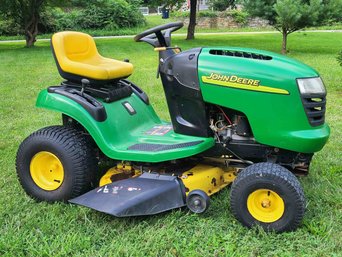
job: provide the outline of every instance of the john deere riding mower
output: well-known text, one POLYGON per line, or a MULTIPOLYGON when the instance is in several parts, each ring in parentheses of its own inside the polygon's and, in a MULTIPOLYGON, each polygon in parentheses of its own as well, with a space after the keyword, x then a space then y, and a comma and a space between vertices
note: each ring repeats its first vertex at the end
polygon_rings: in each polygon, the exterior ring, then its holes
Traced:
POLYGON ((250 227, 258 223, 267 230, 286 231, 295 229, 301 222, 305 209, 305 201, 303 191, 295 175, 307 174, 314 153, 322 149, 329 136, 329 128, 325 121, 326 90, 318 73, 306 65, 294 60, 274 53, 245 48, 227 47, 205 47, 182 51, 179 47, 171 47, 171 33, 182 27, 182 23, 176 22, 152 28, 137 35, 135 41, 149 43, 159 54, 158 74, 161 78, 171 119, 171 123, 161 120, 156 114, 147 96, 141 88, 126 79, 133 71, 133 65, 127 61, 121 61, 105 58, 98 53, 94 41, 89 35, 77 32, 60 32, 53 35, 51 43, 53 53, 60 75, 66 80, 58 86, 52 86, 40 92, 36 106, 61 112, 63 125, 46 127, 35 132, 23 141, 18 150, 16 162, 19 180, 27 194, 36 199, 50 202, 65 201, 82 205, 119 217, 145 215, 150 215, 185 206, 195 213, 203 213, 209 206, 210 196, 232 183, 230 197, 230 210, 243 225, 250 227))

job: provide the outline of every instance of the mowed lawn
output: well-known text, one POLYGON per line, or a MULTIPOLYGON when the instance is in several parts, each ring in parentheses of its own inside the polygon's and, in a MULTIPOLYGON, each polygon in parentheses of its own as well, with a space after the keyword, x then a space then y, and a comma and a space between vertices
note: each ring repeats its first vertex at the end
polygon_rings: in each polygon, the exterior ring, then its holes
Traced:
MULTIPOLYGON (((314 156, 309 176, 300 178, 307 200, 307 210, 302 224, 297 231, 279 234, 264 232, 257 228, 249 230, 236 221, 229 209, 229 187, 212 197, 210 210, 202 215, 195 215, 183 209, 149 217, 131 218, 116 218, 85 208, 69 204, 58 203, 52 204, 34 202, 24 193, 17 180, 15 170, 15 156, 19 143, 32 132, 42 127, 61 123, 61 114, 35 108, 35 100, 39 91, 51 85, 57 85, 61 81, 52 56, 48 42, 39 42, 33 49, 25 49, 23 43, 0 44, 0 116, 1 120, 0 133, 0 255, 7 256, 252 256, 342 256, 342 126, 342 68, 337 64, 336 57, 342 46, 342 33, 297 33, 289 36, 289 56, 305 62, 319 71, 325 82, 328 92, 328 99, 326 119, 331 127, 331 137, 325 148, 314 156)), ((99 50, 103 55, 121 60, 128 57, 136 69, 130 79, 142 87, 148 94, 158 114, 165 119, 169 117, 160 80, 156 80, 157 54, 148 44, 136 43, 131 39, 106 39, 96 40, 99 50)), ((185 49, 201 46, 218 45, 241 46, 264 49, 279 52, 281 43, 281 34, 225 35, 199 36, 193 41, 186 41, 181 37, 175 37, 173 43, 185 49)), ((122 124, 123 131, 126 124, 122 124)))

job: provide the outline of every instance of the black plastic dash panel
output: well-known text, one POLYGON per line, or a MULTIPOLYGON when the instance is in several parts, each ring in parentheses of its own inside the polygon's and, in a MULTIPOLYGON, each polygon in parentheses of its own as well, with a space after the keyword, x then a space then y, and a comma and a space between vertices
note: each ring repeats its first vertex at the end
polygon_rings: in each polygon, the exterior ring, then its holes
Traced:
POLYGON ((139 87, 130 81, 125 79, 121 80, 121 82, 124 82, 129 85, 135 94, 147 105, 149 105, 150 104, 149 99, 146 93, 139 87))
MULTIPOLYGON (((109 103, 125 98, 131 96, 131 95, 133 91, 130 85, 120 80, 120 81, 115 83, 101 86, 96 85, 92 84, 84 88, 84 92, 91 96, 98 98, 100 98, 104 100, 104 102, 109 103)), ((76 89, 80 91, 82 89, 82 85, 68 81, 66 81, 61 84, 61 86, 67 86, 65 87, 76 89)))

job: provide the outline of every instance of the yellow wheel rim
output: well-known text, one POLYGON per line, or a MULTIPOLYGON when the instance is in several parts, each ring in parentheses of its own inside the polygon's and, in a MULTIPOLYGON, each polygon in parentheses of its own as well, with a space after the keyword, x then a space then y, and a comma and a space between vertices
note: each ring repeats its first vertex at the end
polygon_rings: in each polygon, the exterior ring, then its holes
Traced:
POLYGON ((268 223, 274 222, 280 219, 283 215, 285 209, 285 205, 283 199, 275 192, 271 190, 267 189, 259 189, 249 194, 247 201, 247 207, 250 214, 257 220, 261 222, 268 223))
POLYGON ((34 155, 31 161, 30 166, 30 173, 33 180, 37 186, 45 190, 50 191, 55 190, 59 188, 63 182, 64 176, 64 169, 62 164, 58 157, 50 152, 45 151, 41 151, 34 155))

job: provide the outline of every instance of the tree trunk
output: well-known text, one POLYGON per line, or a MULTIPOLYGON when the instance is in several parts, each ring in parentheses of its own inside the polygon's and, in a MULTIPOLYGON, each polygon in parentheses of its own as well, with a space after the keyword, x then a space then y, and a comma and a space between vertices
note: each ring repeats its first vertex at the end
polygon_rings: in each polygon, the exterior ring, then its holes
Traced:
POLYGON ((30 8, 32 13, 30 13, 29 20, 25 23, 25 29, 26 47, 32 47, 36 41, 36 37, 38 33, 38 25, 40 18, 39 12, 44 1, 45 0, 32 0, 30 8))
POLYGON ((287 53, 287 38, 288 34, 287 30, 283 29, 282 32, 282 54, 286 55, 287 53))
POLYGON ((36 37, 38 33, 38 24, 39 18, 37 17, 32 17, 31 21, 27 24, 26 23, 25 29, 26 47, 32 47, 36 41, 36 37))
POLYGON ((190 0, 190 17, 187 34, 187 40, 191 40, 194 39, 195 28, 196 24, 196 18, 197 4, 197 0, 190 0))

